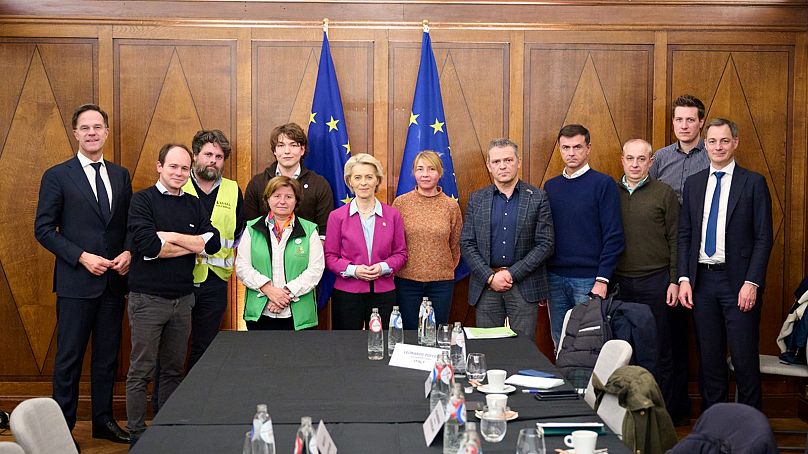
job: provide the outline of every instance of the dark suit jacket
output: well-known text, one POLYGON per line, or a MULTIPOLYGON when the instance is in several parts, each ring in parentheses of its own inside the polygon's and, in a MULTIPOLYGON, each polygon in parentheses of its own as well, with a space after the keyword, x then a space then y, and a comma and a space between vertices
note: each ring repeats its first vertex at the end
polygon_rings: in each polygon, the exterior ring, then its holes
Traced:
MULTIPOLYGON (((732 178, 728 201, 725 236, 726 265, 730 283, 735 291, 739 291, 746 280, 759 285, 759 294, 763 289, 769 257, 773 241, 771 207, 771 200, 765 179, 762 175, 743 168, 736 164, 732 178)), ((688 277, 694 289, 698 278, 697 274, 705 196, 710 170, 709 168, 690 176, 686 181, 683 192, 683 204, 680 212, 678 242, 678 277, 688 277)))
MULTIPOLYGON (((545 262, 554 252, 554 231, 549 202, 545 191, 521 181, 516 184, 519 191, 519 202, 515 248, 516 261, 509 269, 514 281, 514 287, 518 289, 525 300, 535 302, 548 297, 548 289, 545 262)), ((491 210, 495 186, 492 185, 472 193, 466 207, 465 219, 460 239, 461 255, 471 270, 469 293, 469 304, 476 305, 485 287, 492 270, 490 266, 491 210)))
POLYGON ((42 176, 35 222, 35 237, 42 245, 56 256, 53 287, 58 296, 76 298, 92 298, 100 296, 105 290, 108 280, 114 293, 122 297, 127 292, 126 279, 113 270, 109 270, 102 276, 95 276, 78 262, 81 253, 86 251, 112 260, 126 249, 127 217, 132 191, 130 176, 126 169, 109 161, 105 163, 111 186, 112 196, 111 216, 108 222, 103 221, 95 195, 78 158, 74 157, 47 170, 42 176))

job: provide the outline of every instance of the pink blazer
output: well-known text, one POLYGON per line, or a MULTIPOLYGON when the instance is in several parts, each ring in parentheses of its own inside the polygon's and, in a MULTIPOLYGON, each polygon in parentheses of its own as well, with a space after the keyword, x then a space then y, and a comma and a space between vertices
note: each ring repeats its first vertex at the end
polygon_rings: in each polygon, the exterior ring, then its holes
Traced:
POLYGON ((403 222, 399 211, 389 205, 382 203, 382 218, 376 217, 370 261, 369 261, 359 213, 349 216, 349 205, 345 205, 331 212, 328 219, 324 250, 327 269, 336 275, 335 288, 350 293, 368 293, 370 289, 369 283, 355 278, 342 276, 348 265, 370 265, 385 261, 394 272, 374 281, 374 291, 378 293, 395 290, 393 274, 404 266, 408 257, 403 222))

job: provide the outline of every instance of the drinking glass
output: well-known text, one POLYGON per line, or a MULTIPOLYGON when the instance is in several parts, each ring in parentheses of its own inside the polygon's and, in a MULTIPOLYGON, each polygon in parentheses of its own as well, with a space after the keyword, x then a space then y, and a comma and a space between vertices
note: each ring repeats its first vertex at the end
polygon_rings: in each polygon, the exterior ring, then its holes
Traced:
POLYGON ((487 371, 485 354, 481 353, 471 353, 468 355, 466 367, 468 380, 474 380, 480 383, 485 379, 487 371))
POLYGON ((500 407, 489 408, 485 413, 483 413, 480 425, 481 434, 486 441, 490 442, 497 443, 503 440, 507 431, 507 422, 504 408, 500 407))
POLYGON ((520 430, 516 450, 516 454, 546 454, 546 450, 544 438, 540 432, 536 429, 530 428, 525 428, 520 430))
POLYGON ((449 350, 451 346, 451 328, 449 325, 441 324, 439 327, 437 334, 437 344, 440 349, 449 350))

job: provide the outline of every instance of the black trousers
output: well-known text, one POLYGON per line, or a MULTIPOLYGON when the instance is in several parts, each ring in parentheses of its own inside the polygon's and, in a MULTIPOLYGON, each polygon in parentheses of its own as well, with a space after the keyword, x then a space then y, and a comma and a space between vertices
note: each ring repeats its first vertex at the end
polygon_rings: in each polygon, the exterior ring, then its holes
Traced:
POLYGON ((668 309, 666 302, 667 289, 670 284, 668 268, 640 277, 629 277, 617 276, 616 281, 620 287, 619 298, 624 301, 639 303, 649 306, 655 319, 657 336, 657 369, 655 375, 656 380, 659 386, 667 408, 673 404, 673 396, 671 382, 671 375, 673 367, 671 348, 671 335, 669 330, 668 309))
POLYGON ((709 271, 699 266, 698 277, 693 296, 693 308, 698 346, 699 350, 702 382, 700 386, 703 400, 703 410, 716 403, 728 401, 728 369, 725 357, 728 346, 735 370, 738 398, 738 402, 761 408, 761 389, 759 359, 759 328, 762 300, 759 292, 755 306, 748 312, 743 312, 737 307, 739 289, 731 288, 726 271, 709 271))
POLYGON ((392 308, 396 303, 396 294, 395 290, 387 292, 375 293, 371 282, 371 293, 350 293, 334 289, 332 296, 332 327, 336 330, 361 330, 368 324, 373 308, 378 308, 382 321, 383 329, 387 329, 392 308))
POLYGON ((668 408, 669 413, 674 421, 689 418, 691 405, 688 387, 689 383, 690 335, 693 323, 693 311, 678 304, 676 307, 667 307, 667 313, 670 333, 672 341, 671 347, 672 359, 672 372, 670 377, 672 397, 672 401, 668 408))
POLYGON ((192 311, 192 323, 191 346, 188 362, 188 371, 194 366, 218 333, 227 304, 227 282, 218 277, 215 273, 209 270, 207 279, 194 289, 195 299, 195 304, 192 311))
POLYGON ((93 422, 101 424, 113 418, 112 409, 112 401, 121 335, 121 327, 125 304, 124 296, 113 296, 108 286, 104 293, 96 298, 70 298, 58 296, 56 301, 57 323, 57 334, 56 351, 53 378, 53 398, 62 409, 68 426, 71 430, 75 426, 82 366, 88 342, 92 337, 91 370, 91 382, 92 416, 93 422))

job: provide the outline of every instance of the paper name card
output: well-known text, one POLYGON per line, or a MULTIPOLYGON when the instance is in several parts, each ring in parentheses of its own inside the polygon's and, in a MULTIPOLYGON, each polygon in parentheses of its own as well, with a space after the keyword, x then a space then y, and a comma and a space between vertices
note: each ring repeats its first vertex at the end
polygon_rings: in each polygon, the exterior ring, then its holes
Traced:
POLYGON ((443 426, 446 420, 446 414, 443 405, 436 405, 425 422, 423 424, 424 439, 427 447, 430 446, 437 434, 443 426))
POLYGON ((337 448, 334 442, 325 426, 324 422, 320 419, 316 433, 316 442, 318 450, 320 454, 337 454, 337 448))
POLYGON ((388 364, 391 366, 428 371, 432 370, 441 352, 439 348, 399 343, 397 344, 388 364))

